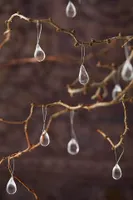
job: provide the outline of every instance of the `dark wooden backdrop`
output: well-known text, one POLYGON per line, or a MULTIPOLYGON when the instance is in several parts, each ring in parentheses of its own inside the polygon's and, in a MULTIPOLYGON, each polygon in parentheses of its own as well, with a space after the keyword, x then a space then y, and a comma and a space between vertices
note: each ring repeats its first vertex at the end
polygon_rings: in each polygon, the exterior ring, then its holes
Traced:
MULTIPOLYGON (((54 121, 50 127, 49 134, 51 138, 51 142, 50 146, 46 148, 40 147, 34 151, 23 156, 15 161, 15 174, 31 188, 35 190, 41 200, 70 200, 74 199, 79 200, 133 200, 133 157, 132 150, 133 146, 132 125, 132 106, 128 104, 128 122, 130 130, 125 141, 125 153, 120 163, 123 173, 122 179, 118 181, 113 180, 111 176, 112 167, 114 166, 114 156, 109 145, 96 131, 97 127, 105 131, 117 142, 119 138, 119 134, 123 131, 123 112, 121 104, 110 108, 100 108, 91 112, 81 111, 76 113, 74 124, 80 147, 80 153, 76 156, 71 156, 67 154, 66 147, 70 137, 70 133, 69 114, 62 116, 54 121)), ((7 67, 2 65, 12 59, 27 58, 33 56, 36 40, 36 26, 17 19, 15 19, 12 25, 12 36, 10 41, 0 50, 0 117, 9 120, 24 120, 28 114, 31 102, 39 103, 46 103, 61 100, 67 103, 75 105, 78 103, 89 103, 91 102, 89 93, 85 96, 80 95, 70 98, 66 89, 66 85, 74 80, 78 76, 79 66, 81 65, 68 59, 63 62, 64 63, 47 61, 42 63, 28 64, 19 64, 7 67)), ((52 17, 56 23, 65 28, 73 28, 77 31, 77 35, 80 39, 89 41, 92 38, 101 39, 117 35, 120 31, 123 35, 128 35, 133 34, 133 4, 132 0, 124 1, 126 0, 82 0, 82 4, 78 4, 78 0, 73 1, 75 4, 78 12, 76 18, 72 19, 68 19, 65 15, 65 8, 67 4, 68 0, 0 0, 0 40, 2 41, 5 28, 4 22, 12 14, 17 11, 29 17, 36 18, 45 18, 52 17)), ((80 48, 74 48, 70 37, 61 33, 56 33, 49 25, 44 25, 40 43, 48 56, 71 56, 80 60, 80 48)), ((10 154, 19 150, 23 150, 26 146, 24 135, 23 126, 19 125, 8 125, 0 122, 0 157, 10 154)), ((96 64, 100 59, 105 64, 114 62, 118 65, 122 63, 125 58, 123 49, 120 48, 120 42, 115 47, 110 50, 108 54, 100 56, 96 55, 104 45, 88 48, 86 54, 93 52, 94 56, 92 60, 86 61, 85 65, 92 79, 101 80, 108 72, 109 70, 97 69, 96 64)), ((0 168, 0 199, 5 200, 9 199, 20 200, 24 199, 31 200, 35 198, 29 193, 18 183, 18 192, 12 196, 7 195, 5 190, 6 184, 10 177, 7 168, 6 161, 0 168)), ((41 109, 36 109, 29 126, 29 133, 32 143, 36 143, 39 139, 41 133, 42 123, 41 109)), ((114 85, 113 81, 109 86, 110 92, 114 85)), ((55 109, 49 111, 49 116, 55 109)))

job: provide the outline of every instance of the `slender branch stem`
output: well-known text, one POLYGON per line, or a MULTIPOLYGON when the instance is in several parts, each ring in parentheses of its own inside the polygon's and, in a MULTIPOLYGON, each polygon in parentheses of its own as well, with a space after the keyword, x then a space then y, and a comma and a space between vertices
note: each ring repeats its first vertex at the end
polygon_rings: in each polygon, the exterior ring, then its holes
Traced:
POLYGON ((31 145, 28 134, 28 125, 29 121, 31 118, 33 113, 34 105, 35 104, 31 104, 30 112, 29 115, 25 121, 24 126, 24 130, 27 143, 29 149, 31 146, 31 145))
POLYGON ((121 133, 120 138, 117 144, 113 144, 115 143, 111 140, 111 138, 107 136, 104 132, 98 129, 97 132, 101 134, 110 144, 111 145, 113 150, 117 148, 121 145, 123 144, 124 137, 126 134, 128 130, 127 120, 127 116, 126 107, 124 101, 122 100, 123 109, 124 113, 124 130, 122 134, 121 133))
POLYGON ((16 176, 13 177, 16 179, 20 184, 21 182, 21 186, 22 185, 33 195, 36 200, 39 200, 39 198, 35 192, 35 191, 31 189, 21 180, 16 176))
POLYGON ((77 38, 75 30, 69 30, 62 28, 53 21, 54 20, 50 18, 46 19, 33 19, 26 17, 18 12, 10 16, 10 17, 6 22, 6 31, 4 32, 5 38, 0 45, 0 48, 2 48, 4 44, 8 42, 10 40, 11 34, 11 24, 14 18, 17 17, 21 19, 30 23, 37 23, 38 20, 41 23, 46 23, 48 24, 55 29, 56 32, 63 32, 63 33, 68 35, 72 38, 73 38, 75 48, 77 46, 81 46, 83 45, 87 47, 87 46, 91 46, 95 44, 108 44, 115 40, 123 40, 125 46, 125 41, 127 42, 132 40, 133 38, 133 36, 132 35, 128 36, 123 36, 120 34, 116 35, 118 36, 107 38, 108 39, 98 40, 92 39, 89 41, 81 41, 77 38))

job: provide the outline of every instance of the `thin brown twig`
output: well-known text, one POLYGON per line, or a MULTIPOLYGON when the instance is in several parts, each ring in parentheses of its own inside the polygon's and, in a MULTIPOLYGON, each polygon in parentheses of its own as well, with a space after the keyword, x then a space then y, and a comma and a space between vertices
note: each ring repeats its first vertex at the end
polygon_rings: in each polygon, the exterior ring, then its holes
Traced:
POLYGON ((0 122, 2 122, 8 124, 17 124, 15 125, 20 124, 24 124, 25 120, 23 121, 11 121, 5 120, 1 118, 0 117, 0 122))
MULTIPOLYGON (((99 94, 100 96, 101 88, 105 88, 110 80, 114 77, 117 72, 114 68, 109 74, 110 75, 107 75, 100 83, 96 84, 98 83, 95 83, 92 85, 93 87, 98 85, 99 84, 99 85, 95 93, 91 98, 91 99, 95 99, 98 98, 99 94)), ((105 95, 101 95, 105 98, 107 96, 105 95)))
POLYGON ((52 115, 51 116, 48 122, 46 129, 47 132, 49 128, 51 123, 53 120, 54 119, 67 112, 69 110, 67 109, 63 109, 65 110, 61 110, 60 112, 55 113, 52 115))
MULTIPOLYGON (((79 63, 78 58, 70 56, 64 55, 60 56, 46 56, 45 60, 43 62, 49 61, 50 62, 56 62, 65 63, 63 62, 68 63, 79 63)), ((29 58, 31 57, 27 58, 25 58, 13 59, 9 61, 6 63, 2 63, 0 64, 0 68, 10 67, 11 66, 24 64, 29 63, 38 63, 38 61, 33 57, 29 58)))
POLYGON ((113 142, 104 132, 99 129, 97 129, 97 132, 101 134, 104 138, 105 139, 109 142, 112 148, 115 149, 115 146, 113 142))
POLYGON ((28 129, 28 125, 29 121, 31 118, 33 113, 34 105, 32 102, 29 115, 25 121, 24 126, 25 137, 26 139, 28 148, 32 147, 31 146, 31 145, 28 134, 28 130, 26 129, 28 129))
POLYGON ((36 200, 39 200, 39 198, 33 189, 31 189, 21 180, 16 176, 14 176, 15 179, 24 186, 27 190, 28 191, 33 195, 36 200))
POLYGON ((115 143, 111 140, 111 138, 106 135, 108 134, 106 134, 102 131, 99 129, 96 131, 99 133, 109 142, 113 150, 117 148, 121 145, 123 144, 124 137, 126 134, 128 130, 127 120, 127 116, 126 107, 124 101, 122 100, 123 109, 124 113, 124 130, 122 134, 121 133, 120 138, 117 144, 113 144, 115 143))
POLYGON ((57 32, 62 32, 72 37, 74 41, 74 46, 83 46, 81 45, 87 46, 91 46, 95 44, 108 44, 115 40, 119 40, 128 41, 132 40, 133 36, 123 36, 120 34, 116 35, 118 36, 107 38, 108 39, 99 40, 91 39, 91 41, 87 42, 79 41, 81 40, 77 39, 75 30, 69 30, 62 28, 54 22, 51 18, 45 19, 33 19, 26 17, 18 12, 10 16, 10 17, 6 22, 6 31, 4 32, 5 38, 1 44, 0 43, 0 48, 2 48, 2 46, 10 40, 11 34, 11 29, 10 25, 15 17, 19 17, 19 18, 31 23, 35 23, 39 22, 42 23, 46 23, 53 27, 56 31, 57 32))
POLYGON ((120 136, 120 140, 117 144, 116 146, 115 144, 115 148, 119 147, 123 142, 124 138, 124 137, 129 129, 127 123, 127 114, 126 107, 124 101, 122 101, 123 108, 124 114, 124 131, 120 136))

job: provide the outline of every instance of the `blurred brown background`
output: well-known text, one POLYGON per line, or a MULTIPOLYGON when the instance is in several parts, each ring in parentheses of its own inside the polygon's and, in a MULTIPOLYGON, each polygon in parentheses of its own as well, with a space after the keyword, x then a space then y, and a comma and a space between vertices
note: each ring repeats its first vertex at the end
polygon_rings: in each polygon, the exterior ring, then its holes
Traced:
MULTIPOLYGON (((68 155, 66 148, 67 144, 70 139, 70 133, 69 114, 66 114, 53 121, 49 131, 51 142, 50 146, 45 148, 41 147, 15 160, 15 174, 31 188, 35 190, 41 200, 70 200, 74 199, 79 200, 133 200, 133 159, 132 148, 133 144, 132 127, 132 106, 128 104, 128 122, 130 130, 125 140, 125 152, 123 157, 120 162, 123 173, 123 177, 117 181, 113 180, 111 176, 111 172, 115 163, 114 156, 109 145, 96 131, 97 127, 105 131, 117 143, 119 135, 123 130, 123 112, 121 104, 108 108, 99 108, 91 112, 83 111, 77 112, 75 116, 74 125, 80 147, 80 151, 78 155, 74 156, 68 155)), ((11 40, 0 50, 0 117, 9 120, 22 120, 26 118, 29 112, 30 104, 32 102, 40 104, 61 100, 71 105, 75 105, 78 103, 95 103, 89 98, 95 91, 85 96, 80 94, 71 98, 67 92, 66 85, 74 80, 78 75, 80 64, 80 48, 73 48, 73 41, 69 36, 62 33, 56 33, 54 29, 48 25, 43 25, 43 29, 41 37, 40 44, 48 56, 57 56, 68 57, 63 62, 53 61, 45 61, 42 63, 26 64, 20 64, 4 66, 13 59, 27 58, 33 56, 36 43, 36 26, 16 18, 12 24, 12 33, 11 40)), ((114 36, 120 32, 124 35, 129 35, 133 33, 133 0, 116 0, 82 0, 80 5, 77 0, 73 1, 77 9, 77 16, 73 19, 68 19, 65 14, 65 8, 67 4, 68 0, 0 0, 0 40, 3 41, 3 33, 5 30, 5 22, 13 13, 18 11, 28 17, 35 18, 45 18, 52 17, 55 22, 64 28, 75 28, 78 38, 84 41, 88 41, 92 38, 97 39, 102 39, 114 36)), ((97 52, 106 47, 106 44, 85 49, 88 55, 91 51, 94 56, 91 60, 87 60, 85 65, 91 78, 97 81, 102 80, 109 71, 105 69, 97 69, 96 64, 99 60, 104 64, 115 62, 119 66, 125 59, 124 51, 120 47, 122 43, 118 42, 113 49, 111 47, 108 53, 97 57, 97 52)), ((26 148, 26 144, 24 136, 23 126, 19 125, 8 125, 0 122, 0 158, 12 153, 26 148)), ((29 200, 34 200, 33 196, 23 188, 24 187, 17 182, 18 191, 15 195, 11 196, 7 194, 5 188, 10 176, 5 163, 0 166, 0 199, 5 200, 9 199, 20 200, 24 199, 29 200)), ((42 118, 41 109, 37 108, 35 111, 29 125, 29 135, 32 143, 38 142, 41 133, 42 125, 42 118)), ((57 110, 54 108, 48 111, 48 117, 57 110)), ((114 85, 113 80, 109 87, 110 92, 114 85)))

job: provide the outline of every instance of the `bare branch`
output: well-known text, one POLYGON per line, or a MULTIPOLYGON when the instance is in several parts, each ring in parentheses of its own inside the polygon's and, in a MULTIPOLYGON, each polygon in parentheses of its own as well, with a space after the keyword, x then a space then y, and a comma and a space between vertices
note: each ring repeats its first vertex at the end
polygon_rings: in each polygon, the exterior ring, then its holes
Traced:
POLYGON ((20 183, 33 195, 36 200, 39 200, 39 198, 35 192, 35 191, 29 188, 23 181, 18 178, 19 177, 14 176, 15 179, 20 183))
POLYGON ((98 129, 97 132, 101 134, 110 144, 111 145, 113 150, 117 148, 121 145, 123 144, 124 137, 126 134, 128 130, 127 120, 127 116, 126 107, 124 102, 122 99, 122 103, 124 112, 124 130, 122 134, 121 133, 120 138, 117 144, 114 144, 112 140, 109 138, 111 137, 109 137, 102 131, 98 129))
POLYGON ((10 16, 10 17, 6 22, 6 30, 4 34, 5 35, 5 39, 3 41, 0 45, 0 48, 2 48, 4 44, 8 42, 10 40, 11 34, 11 28, 10 26, 14 18, 17 17, 30 23, 37 23, 37 21, 41 22, 42 23, 46 23, 48 24, 56 30, 56 32, 62 32, 72 37, 74 41, 74 47, 83 45, 86 46, 91 46, 95 44, 108 44, 115 40, 122 40, 127 42, 132 40, 133 38, 133 36, 123 36, 120 34, 117 35, 117 36, 101 40, 90 39, 92 40, 88 42, 86 42, 80 41, 76 36, 75 30, 69 30, 62 28, 54 22, 51 18, 45 19, 33 19, 26 17, 23 15, 19 14, 19 12, 17 12, 10 16))

